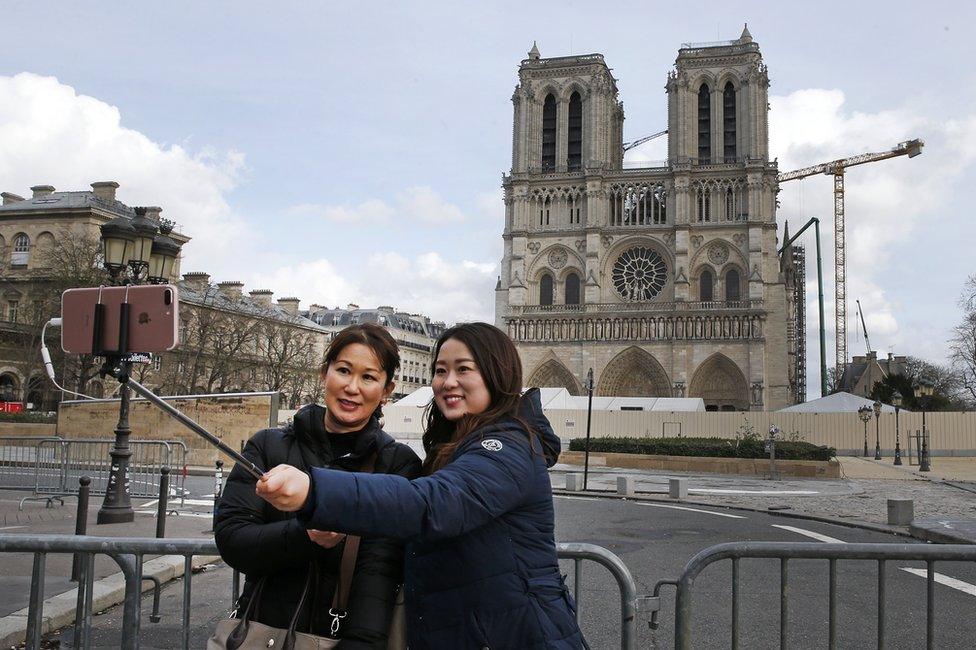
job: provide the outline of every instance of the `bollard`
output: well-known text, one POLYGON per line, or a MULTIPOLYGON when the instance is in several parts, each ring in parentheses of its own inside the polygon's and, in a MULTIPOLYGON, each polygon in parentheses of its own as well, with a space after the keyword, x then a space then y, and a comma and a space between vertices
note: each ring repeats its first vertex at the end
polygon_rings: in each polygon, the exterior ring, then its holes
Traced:
POLYGON ((913 520, 913 500, 905 498, 887 498, 887 520, 889 525, 900 526, 909 526, 913 520))
POLYGON ((627 496, 633 496, 635 492, 635 482, 633 476, 617 476, 617 491, 618 495, 627 496))
POLYGON ((156 528, 156 538, 165 538, 165 532, 169 491, 169 480, 170 468, 165 466, 160 469, 161 474, 160 478, 156 528))
MULTIPOLYGON (((86 535, 91 478, 87 476, 83 476, 79 478, 79 487, 75 534, 78 535, 86 535)), ((76 553, 73 557, 71 575, 70 581, 74 582, 78 582, 80 573, 82 559, 82 554, 76 553)))
POLYGON ((580 491, 582 488, 582 475, 578 473, 567 473, 565 477, 565 489, 568 491, 580 491))
POLYGON ((688 486, 687 479, 681 478, 673 478, 669 480, 669 497, 673 499, 684 499, 688 497, 688 486))

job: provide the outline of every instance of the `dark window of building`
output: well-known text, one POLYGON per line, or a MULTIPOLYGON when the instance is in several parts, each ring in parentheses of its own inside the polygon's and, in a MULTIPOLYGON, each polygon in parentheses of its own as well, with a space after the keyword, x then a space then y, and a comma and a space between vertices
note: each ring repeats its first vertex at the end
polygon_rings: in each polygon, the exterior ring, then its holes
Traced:
POLYGON ((725 203, 726 214, 725 215, 726 221, 734 221, 737 219, 736 198, 735 192, 730 188, 726 190, 725 203))
POLYGON ((578 92, 574 92, 571 96, 569 104, 568 119, 568 158, 567 162, 569 171, 577 171, 581 169, 582 165, 582 101, 578 92))
POLYGON ((540 305, 553 305, 553 277, 547 273, 540 280, 540 305))
POLYGON ((710 119, 711 115, 710 98, 710 93, 707 85, 703 84, 699 89, 698 98, 698 152, 699 164, 709 164, 711 161, 711 126, 710 119))
POLYGON ((549 225, 550 221, 551 199, 547 197, 540 208, 539 213, 539 225, 549 225))
POLYGON ((17 235, 14 240, 11 261, 11 266, 25 266, 28 264, 30 251, 30 238, 25 234, 22 233, 17 235))
POLYGON ((736 101, 735 90, 731 82, 727 82, 723 92, 723 116, 724 138, 724 158, 726 163, 736 162, 736 101))
POLYGON ((551 170, 555 169, 556 153, 557 109, 555 97, 550 93, 545 100, 543 110, 542 137, 542 166, 543 170, 551 170))
POLYGON ((580 277, 575 273, 570 273, 567 277, 565 283, 565 303, 568 305, 575 305, 580 304, 580 277))
POLYGON ((709 302, 714 300, 713 291, 714 280, 712 272, 708 269, 702 271, 699 282, 699 299, 703 302, 709 302))
POLYGON ((740 275, 738 271, 734 269, 730 269, 725 276, 725 298, 727 302, 740 301, 740 275))

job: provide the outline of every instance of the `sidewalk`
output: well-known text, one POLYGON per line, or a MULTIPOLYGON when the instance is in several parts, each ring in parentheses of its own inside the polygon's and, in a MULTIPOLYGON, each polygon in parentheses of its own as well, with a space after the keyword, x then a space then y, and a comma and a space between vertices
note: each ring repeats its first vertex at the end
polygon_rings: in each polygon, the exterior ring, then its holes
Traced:
MULTIPOLYGON (((976 527, 965 526, 965 522, 976 521, 976 483, 954 483, 944 479, 952 476, 957 481, 976 481, 976 458, 935 458, 932 462, 933 472, 919 474, 916 467, 894 467, 890 458, 880 461, 855 457, 841 457, 843 479, 796 479, 770 480, 757 477, 710 475, 625 469, 590 465, 588 483, 590 491, 616 493, 617 476, 633 477, 638 496, 667 499, 669 478, 685 477, 688 481, 689 493, 688 502, 774 512, 790 516, 805 516, 854 525, 859 524, 887 528, 887 498, 912 498, 916 522, 952 522, 951 528, 939 524, 944 535, 937 541, 976 544, 976 527)), ((583 466, 557 464, 550 475, 554 489, 561 490, 565 485, 565 473, 583 473, 583 466)), ((891 530, 923 537, 921 529, 912 531, 906 526, 891 530)))
MULTIPOLYGON (((77 500, 73 497, 66 498, 63 506, 45 507, 45 502, 31 501, 25 503, 23 512, 18 510, 20 498, 26 494, 5 490, 0 493, 0 521, 8 522, 0 527, 0 534, 25 535, 74 534, 77 500)), ((6 648, 22 642, 26 635, 27 612, 33 559, 29 553, 4 553, 3 571, 0 575, 0 647, 6 648)), ((44 633, 74 622, 77 584, 70 581, 72 555, 51 553, 46 560, 44 587, 44 633)), ((154 502, 148 499, 133 499, 136 514, 133 522, 120 524, 96 524, 96 517, 103 498, 93 496, 90 501, 87 533, 92 536, 115 537, 155 537, 156 516, 139 511, 155 511, 154 502)), ((95 563, 94 612, 122 602, 124 594, 124 582, 118 565, 108 556, 96 555, 95 563)), ((167 517, 166 536, 172 538, 211 538, 212 519, 207 514, 212 508, 197 506, 195 511, 167 517)), ((164 582, 183 574, 183 557, 145 556, 144 576, 154 575, 164 582)), ((194 564, 206 564, 215 558, 195 558, 194 564)), ((151 589, 151 583, 146 581, 143 588, 151 589)))

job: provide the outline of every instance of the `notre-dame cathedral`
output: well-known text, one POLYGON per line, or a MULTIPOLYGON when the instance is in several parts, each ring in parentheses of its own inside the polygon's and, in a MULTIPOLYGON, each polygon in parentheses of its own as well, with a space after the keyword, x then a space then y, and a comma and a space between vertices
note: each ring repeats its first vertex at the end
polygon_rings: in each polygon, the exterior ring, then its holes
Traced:
POLYGON ((665 84, 668 98, 668 159, 657 166, 624 164, 623 110, 614 78, 601 54, 543 58, 535 45, 520 66, 514 104, 512 169, 503 181, 506 215, 503 262, 496 292, 496 321, 517 343, 525 369, 526 385, 564 387, 574 394, 585 394, 587 370, 593 369, 596 396, 702 397, 708 410, 775 410, 804 399, 802 249, 777 250, 776 202, 778 169, 768 154, 768 78, 759 47, 746 29, 736 41, 683 45, 665 84))

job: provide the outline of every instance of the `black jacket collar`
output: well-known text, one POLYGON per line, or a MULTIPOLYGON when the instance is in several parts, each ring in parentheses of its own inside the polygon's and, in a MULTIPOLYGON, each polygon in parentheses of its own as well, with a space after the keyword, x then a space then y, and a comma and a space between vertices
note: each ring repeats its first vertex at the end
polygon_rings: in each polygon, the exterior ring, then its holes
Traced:
POLYGON ((365 430, 357 439, 357 444, 352 452, 341 458, 335 458, 324 427, 325 407, 318 404, 310 404, 299 410, 295 415, 292 422, 285 429, 286 434, 291 433, 299 444, 308 466, 337 465, 345 469, 358 469, 369 455, 396 441, 380 427, 378 418, 374 415, 370 420, 365 430))

